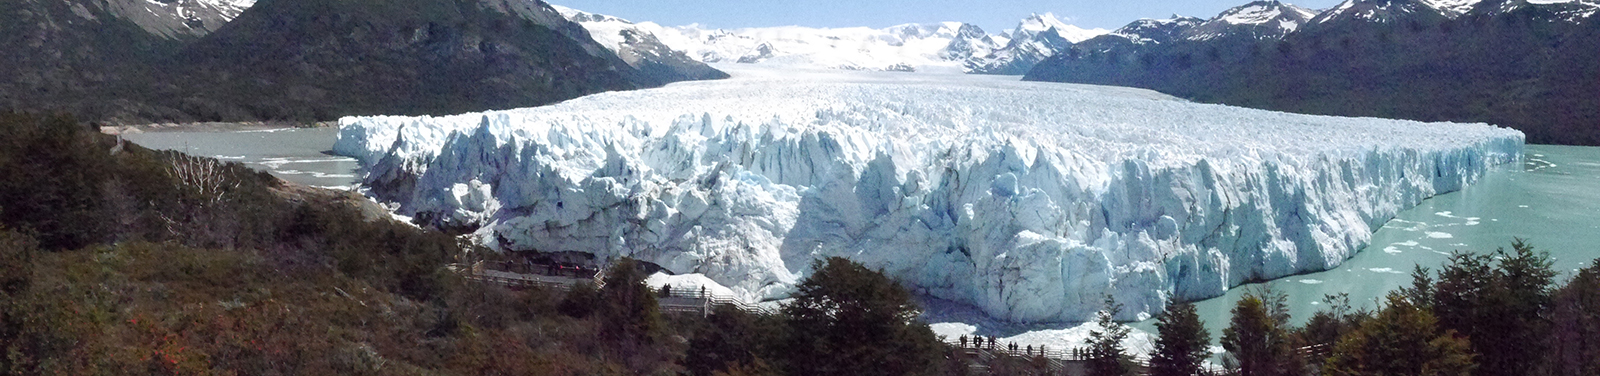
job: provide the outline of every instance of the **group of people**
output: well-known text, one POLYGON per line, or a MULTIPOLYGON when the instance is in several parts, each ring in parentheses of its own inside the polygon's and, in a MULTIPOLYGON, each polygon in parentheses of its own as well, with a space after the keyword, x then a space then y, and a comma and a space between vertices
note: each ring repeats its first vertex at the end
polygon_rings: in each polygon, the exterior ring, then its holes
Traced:
MULTIPOLYGON (((669 284, 667 284, 662 286, 659 292, 659 297, 673 297, 673 287, 669 284)), ((697 296, 687 296, 685 297, 703 298, 707 298, 707 291, 704 286, 700 286, 699 291, 697 296)), ((694 294, 692 289, 686 292, 688 294, 694 294)), ((680 296, 686 293, 680 289, 680 296)))
MULTIPOLYGON (((974 336, 970 338, 972 344, 971 348, 994 350, 996 346, 997 341, 995 337, 974 336)), ((1014 354, 1020 351, 1024 351, 1026 355, 1030 356, 1035 355, 1033 345, 1028 345, 1024 348, 1020 348, 1016 343, 1013 342, 1007 345, 1007 349, 1014 354)), ((968 348, 969 337, 965 335, 961 335, 958 340, 960 348, 968 348)), ((1040 345, 1038 351, 1039 356, 1045 354, 1046 350, 1046 346, 1040 345)))

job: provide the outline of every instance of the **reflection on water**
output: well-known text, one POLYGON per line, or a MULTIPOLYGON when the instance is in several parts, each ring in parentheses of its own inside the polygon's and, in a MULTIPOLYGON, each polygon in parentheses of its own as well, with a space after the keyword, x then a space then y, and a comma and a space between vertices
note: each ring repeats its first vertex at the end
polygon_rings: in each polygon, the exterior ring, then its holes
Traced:
POLYGON ((313 186, 348 189, 360 181, 356 171, 359 166, 355 159, 330 154, 330 150, 338 132, 337 127, 215 132, 156 132, 124 135, 127 140, 149 148, 183 151, 189 154, 216 158, 220 160, 243 163, 253 168, 266 171, 288 181, 313 186))
MULTIPOLYGON (((1436 196, 1402 213, 1379 229, 1366 249, 1337 268, 1327 271, 1285 278, 1269 282, 1273 288, 1288 293, 1291 312, 1297 326, 1321 308, 1323 295, 1349 293, 1351 304, 1374 308, 1377 300, 1398 287, 1411 285, 1410 273, 1416 265, 1437 269, 1452 252, 1492 252, 1498 248, 1508 248, 1514 238, 1524 238, 1538 250, 1549 252, 1562 281, 1600 256, 1600 148, 1538 145, 1528 145, 1522 166, 1506 166, 1491 172, 1479 182, 1459 192, 1436 196)), ((1222 297, 1197 302, 1197 308, 1214 337, 1218 337, 1230 318, 1229 311, 1245 290, 1237 287, 1222 297)), ((1147 320, 1136 327, 1153 332, 1153 321, 1147 320)))

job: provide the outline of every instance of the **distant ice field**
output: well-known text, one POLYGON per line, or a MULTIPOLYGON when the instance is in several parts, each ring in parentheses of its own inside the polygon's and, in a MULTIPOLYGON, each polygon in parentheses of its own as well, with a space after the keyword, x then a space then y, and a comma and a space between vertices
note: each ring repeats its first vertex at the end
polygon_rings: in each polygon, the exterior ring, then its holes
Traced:
POLYGON ((752 300, 783 299, 818 257, 843 256, 880 268, 922 293, 974 306, 997 319, 1022 322, 1086 320, 1108 292, 1127 306, 1128 319, 1157 312, 1169 295, 1191 300, 1215 296, 1240 283, 1332 268, 1366 245, 1376 227, 1422 199, 1472 183, 1492 165, 1517 161, 1523 148, 1522 133, 1482 124, 1456 124, 1300 115, 1200 104, 1140 89, 1016 81, 1015 77, 789 70, 723 65, 734 79, 677 83, 656 89, 598 94, 543 107, 436 117, 354 117, 344 119, 335 151, 359 159, 366 169, 365 188, 379 200, 399 203, 400 213, 436 225, 477 229, 476 239, 500 250, 583 251, 605 259, 628 256, 660 265, 677 274, 699 273, 752 300))

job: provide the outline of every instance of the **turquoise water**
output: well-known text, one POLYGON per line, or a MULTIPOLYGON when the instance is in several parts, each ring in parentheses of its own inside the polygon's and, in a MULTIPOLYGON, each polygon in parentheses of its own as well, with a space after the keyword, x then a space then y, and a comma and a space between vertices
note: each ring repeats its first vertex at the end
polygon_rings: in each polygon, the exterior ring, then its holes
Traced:
MULTIPOLYGON (((1324 294, 1348 293, 1354 305, 1375 307, 1375 300, 1412 281, 1409 274, 1415 264, 1437 268, 1452 251, 1487 252, 1508 246, 1514 237, 1526 238, 1536 249, 1549 252, 1564 280, 1573 271, 1600 257, 1600 148, 1529 145, 1523 164, 1500 166, 1464 190, 1431 198, 1397 216, 1374 234, 1371 245, 1341 266, 1327 271, 1284 278, 1267 283, 1288 294, 1292 315, 1298 325, 1320 308, 1324 294)), ((337 128, 315 128, 266 131, 222 132, 165 132, 128 135, 129 140, 151 148, 179 150, 243 163, 292 181, 313 186, 348 187, 358 182, 356 160, 329 154, 337 128)), ((933 316, 981 325, 986 333, 1007 335, 1056 327, 994 323, 967 309, 929 307, 933 316)), ((1213 336, 1219 336, 1229 317, 1229 310, 1245 289, 1240 286, 1221 297, 1195 303, 1213 336)), ((1134 324, 1138 329, 1153 332, 1152 320, 1134 324)))
POLYGON ((333 127, 301 128, 243 131, 190 132, 155 132, 124 135, 127 140, 148 148, 182 151, 192 155, 211 157, 227 161, 240 162, 259 170, 267 171, 285 180, 312 186, 347 189, 360 181, 355 171, 360 167, 355 159, 330 154, 338 129, 333 127))
MULTIPOLYGON (((1513 238, 1523 238, 1538 250, 1549 252, 1557 270, 1565 273, 1557 279, 1562 281, 1600 256, 1600 148, 1540 145, 1528 145, 1523 164, 1498 167, 1475 184, 1457 192, 1436 196, 1400 214, 1376 232, 1370 246, 1333 270, 1278 279, 1267 283, 1275 289, 1287 293, 1294 322, 1299 324, 1323 307, 1321 300, 1325 294, 1349 293, 1352 305, 1371 308, 1390 291, 1411 284, 1410 273, 1415 265, 1437 269, 1451 252, 1492 252, 1498 248, 1509 248, 1513 238)), ((1219 337, 1230 316, 1229 310, 1245 290, 1238 286, 1222 297, 1196 302, 1197 309, 1214 337, 1219 337)), ((1142 330, 1153 331, 1153 319, 1135 325, 1142 330)))

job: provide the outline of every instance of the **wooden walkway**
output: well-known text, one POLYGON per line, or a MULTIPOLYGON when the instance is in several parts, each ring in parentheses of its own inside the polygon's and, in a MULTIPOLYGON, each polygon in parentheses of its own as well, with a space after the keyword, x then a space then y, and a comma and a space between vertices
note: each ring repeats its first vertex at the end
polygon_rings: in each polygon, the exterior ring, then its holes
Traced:
MULTIPOLYGON (((1009 348, 1009 343, 991 343, 969 336, 964 344, 957 338, 944 338, 946 342, 960 354, 974 371, 986 371, 988 364, 999 358, 1007 357, 1030 361, 1044 362, 1046 368, 1053 374, 1078 375, 1085 374, 1089 353, 1085 348, 1065 349, 1020 347, 1014 351, 1009 348)), ((737 297, 708 293, 700 285, 670 286, 666 294, 657 294, 657 301, 663 313, 682 313, 708 315, 718 305, 728 305, 749 313, 773 315, 780 313, 777 309, 743 301, 737 297)), ((511 287, 537 287, 569 291, 579 283, 588 283, 598 288, 604 285, 603 274, 598 272, 590 277, 563 275, 552 276, 539 274, 519 273, 485 268, 480 264, 469 267, 453 264, 450 269, 465 273, 467 279, 511 287)), ((1330 344, 1319 344, 1296 349, 1304 353, 1325 352, 1330 349, 1330 344)), ((1135 359, 1137 374, 1144 374, 1148 366, 1148 359, 1135 359)))
MULTIPOLYGON (((510 287, 535 287, 569 291, 578 284, 587 283, 599 288, 604 287, 604 277, 602 273, 596 273, 591 277, 564 275, 550 275, 527 273, 520 273, 486 268, 481 263, 470 266, 452 265, 451 269, 464 274, 466 279, 510 287)), ((703 286, 682 285, 670 287, 668 295, 657 294, 657 301, 664 313, 692 313, 704 316, 709 314, 717 305, 728 305, 747 312, 762 314, 778 314, 776 309, 747 302, 737 297, 704 292, 703 286)))

